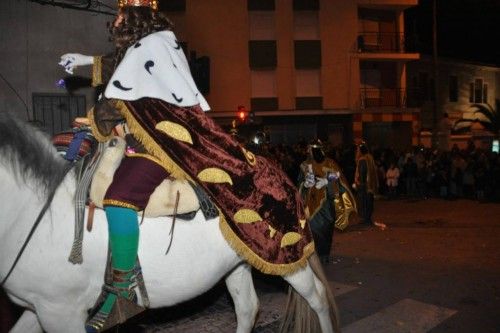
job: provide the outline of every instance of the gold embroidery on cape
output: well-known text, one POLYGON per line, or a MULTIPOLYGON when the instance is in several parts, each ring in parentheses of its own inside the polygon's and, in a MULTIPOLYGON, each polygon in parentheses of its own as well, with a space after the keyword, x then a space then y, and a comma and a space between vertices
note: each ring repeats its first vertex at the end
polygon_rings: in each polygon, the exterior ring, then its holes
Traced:
POLYGON ((238 223, 252 223, 257 222, 262 220, 261 216, 256 212, 254 210, 246 209, 242 209, 237 211, 233 217, 234 221, 238 223))
POLYGON ((171 177, 180 180, 189 180, 192 184, 197 183, 173 160, 162 148, 142 127, 129 110, 126 104, 121 100, 113 100, 114 105, 120 112, 120 113, 126 120, 127 125, 134 136, 139 142, 143 144, 147 151, 147 152, 156 157, 161 161, 161 165, 169 172, 171 177))
POLYGON ((209 168, 202 170, 197 176, 199 180, 210 183, 228 183, 233 186, 233 183, 231 177, 223 170, 218 168, 209 168))
POLYGON ((167 121, 161 121, 154 127, 158 130, 177 140, 182 141, 188 143, 192 145, 193 143, 192 138, 188 130, 181 125, 178 124, 173 122, 167 121))
MULTIPOLYGON (((265 260, 259 256, 246 244, 239 238, 227 222, 225 217, 219 209, 219 227, 224 237, 231 247, 251 265, 265 274, 284 275, 290 274, 306 266, 309 258, 315 251, 314 241, 310 242, 303 247, 302 256, 295 261, 288 263, 276 264, 265 260)), ((115 106, 121 111, 120 113, 126 118, 127 124, 134 135, 145 147, 148 152, 159 158, 166 169, 170 172, 172 177, 179 179, 186 179, 193 183, 196 183, 185 171, 180 168, 147 133, 132 115, 123 101, 116 101, 115 106)))
POLYGON ((308 259, 315 251, 314 241, 310 242, 303 247, 302 256, 296 261, 288 263, 276 264, 265 260, 258 255, 246 244, 238 237, 229 225, 225 217, 219 209, 219 227, 225 239, 237 254, 241 256, 251 265, 260 271, 266 274, 281 275, 281 276, 290 274, 304 267, 307 265, 308 259))
POLYGON ((304 219, 300 219, 299 222, 302 229, 304 229, 306 224, 306 221, 308 220, 304 219))
POLYGON ((275 235, 277 231, 273 227, 269 225, 269 237, 272 239, 275 235))
POLYGON ((254 166, 256 163, 255 155, 251 152, 246 150, 244 147, 240 147, 248 163, 252 166, 254 166))
POLYGON ((288 232, 282 237, 281 244, 281 248, 285 248, 284 247, 296 244, 302 237, 299 233, 293 232, 288 232))

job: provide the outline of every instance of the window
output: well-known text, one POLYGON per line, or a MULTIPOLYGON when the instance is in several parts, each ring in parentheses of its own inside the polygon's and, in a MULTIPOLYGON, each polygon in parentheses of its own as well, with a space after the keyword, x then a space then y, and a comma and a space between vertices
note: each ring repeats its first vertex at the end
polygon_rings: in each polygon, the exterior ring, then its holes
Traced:
POLYGON ((299 110, 320 110, 323 108, 322 97, 320 96, 317 96, 313 97, 296 97, 296 109, 299 110))
POLYGON ((278 98, 276 97, 262 97, 258 98, 251 98, 250 102, 251 104, 251 110, 254 111, 273 111, 278 109, 278 98))
POLYGON ((483 84, 483 79, 475 79, 473 83, 470 83, 469 88, 469 102, 472 103, 487 103, 488 99, 488 84, 484 83, 483 84))
POLYGON ((301 109, 323 109, 321 93, 320 74, 320 70, 296 70, 296 108, 300 110, 301 109))
POLYGON ((248 0, 247 3, 247 9, 250 11, 274 11, 275 9, 275 1, 273 0, 248 0))
POLYGON ((321 40, 294 40, 295 62, 295 69, 316 69, 321 67, 321 40))
POLYGON ((255 69, 266 69, 275 68, 277 65, 277 54, 276 41, 269 41, 265 40, 263 41, 249 41, 249 58, 250 68, 255 69))
POLYGON ((86 100, 84 95, 74 95, 55 93, 33 93, 32 96, 34 120, 40 122, 44 130, 53 135, 70 129, 74 118, 85 116, 86 112, 86 100))
POLYGON ((474 86, 474 102, 477 103, 482 103, 483 93, 482 94, 483 86, 483 80, 481 79, 475 79, 474 86))
POLYGON ((314 10, 318 11, 319 9, 319 0, 293 0, 293 8, 295 11, 308 10, 314 10))
POLYGON ((458 100, 458 77, 453 75, 449 77, 449 102, 457 102, 458 100))
POLYGON ((270 111, 278 109, 278 104, 276 84, 276 74, 275 70, 251 70, 251 111, 270 111))

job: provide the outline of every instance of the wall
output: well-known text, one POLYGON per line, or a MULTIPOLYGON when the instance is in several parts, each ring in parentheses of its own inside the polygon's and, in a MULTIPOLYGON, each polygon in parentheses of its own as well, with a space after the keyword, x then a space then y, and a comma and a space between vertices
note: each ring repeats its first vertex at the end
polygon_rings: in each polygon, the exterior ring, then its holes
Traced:
MULTIPOLYGON (((87 12, 64 9, 47 5, 44 6, 24 0, 22 1, 2 0, 0 4, 0 59, 0 73, 18 93, 27 104, 31 112, 31 97, 33 92, 61 93, 66 91, 56 87, 55 82, 67 75, 58 64, 61 55, 68 52, 74 52, 90 54, 100 54, 109 52, 112 48, 107 36, 106 22, 113 18, 110 16, 94 14, 87 12)), ((4 80, 0 78, 0 112, 11 111, 17 113, 24 118, 28 117, 24 106, 4 80)), ((86 89, 78 92, 87 95, 87 107, 91 106, 93 89, 86 89)), ((90 71, 82 68, 74 73, 89 76, 90 71)), ((108 2, 114 5, 114 0, 108 2)))
MULTIPOLYGON (((438 102, 439 114, 445 112, 449 114, 449 118, 454 122, 459 119, 473 117, 471 105, 469 101, 469 84, 473 82, 475 78, 482 78, 488 86, 488 103, 495 108, 495 99, 500 98, 499 89, 500 68, 496 68, 482 65, 442 59, 439 62, 438 84, 439 88, 438 102), (456 75, 458 79, 458 102, 449 102, 449 75, 456 75)), ((413 81, 415 76, 418 76, 420 72, 425 72, 429 74, 429 78, 433 78, 432 62, 427 58, 420 61, 408 63, 408 78, 409 82, 413 81)), ((433 103, 430 101, 424 101, 422 108, 422 128, 432 128, 432 121, 433 103)))
POLYGON ((321 10, 320 16, 322 47, 322 80, 324 109, 353 109, 359 102, 359 63, 358 59, 351 56, 355 49, 355 44, 358 31, 357 16, 357 5, 355 1, 341 0, 337 1, 321 0, 320 5, 321 10))

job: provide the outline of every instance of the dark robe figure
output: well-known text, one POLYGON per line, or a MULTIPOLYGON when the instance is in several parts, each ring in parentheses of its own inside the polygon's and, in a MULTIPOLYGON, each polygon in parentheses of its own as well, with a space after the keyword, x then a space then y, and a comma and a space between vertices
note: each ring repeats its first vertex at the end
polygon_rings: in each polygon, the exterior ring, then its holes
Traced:
POLYGON ((357 165, 355 177, 355 183, 358 195, 359 209, 361 223, 368 225, 373 225, 372 216, 374 208, 374 196, 378 190, 378 181, 376 165, 372 156, 369 152, 366 144, 362 143, 358 147, 357 165))

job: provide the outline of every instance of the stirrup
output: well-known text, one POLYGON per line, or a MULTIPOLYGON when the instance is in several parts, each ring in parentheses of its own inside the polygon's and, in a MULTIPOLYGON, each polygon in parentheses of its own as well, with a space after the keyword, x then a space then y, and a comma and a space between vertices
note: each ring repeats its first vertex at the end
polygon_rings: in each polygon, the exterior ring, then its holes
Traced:
MULTIPOLYGON (((132 281, 128 287, 117 287, 104 284, 101 293, 96 304, 91 311, 91 314, 85 325, 85 329, 87 333, 95 333, 102 332, 110 328, 123 323, 130 318, 146 310, 145 308, 137 304, 137 296, 134 289, 136 287, 135 276, 132 275, 128 280, 132 281), (100 309, 110 293, 114 293, 117 297, 109 314, 96 309, 100 309), (127 296, 122 296, 123 293, 127 293, 127 296)), ((124 277, 132 271, 125 271, 113 270, 113 282, 123 282, 127 281, 124 277)))

